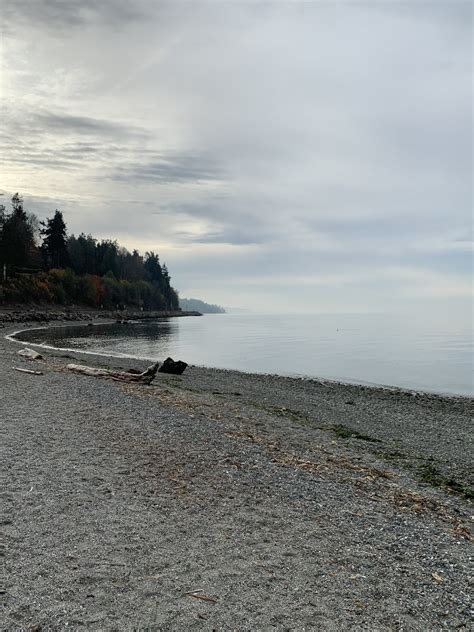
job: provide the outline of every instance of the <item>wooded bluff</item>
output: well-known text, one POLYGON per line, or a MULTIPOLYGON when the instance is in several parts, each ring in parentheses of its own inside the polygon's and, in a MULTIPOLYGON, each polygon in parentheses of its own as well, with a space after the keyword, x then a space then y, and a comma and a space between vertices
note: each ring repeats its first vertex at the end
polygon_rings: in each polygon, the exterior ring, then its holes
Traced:
POLYGON ((116 240, 105 239, 99 241, 89 234, 68 235, 62 212, 57 209, 52 217, 41 223, 35 215, 25 210, 22 197, 17 193, 12 198, 10 212, 5 205, 0 205, 0 299, 5 303, 26 303, 33 302, 65 305, 70 304, 82 304, 94 307, 119 308, 130 306, 147 310, 179 310, 178 294, 171 284, 171 279, 166 264, 160 264, 159 255, 151 251, 142 256, 136 249, 130 252, 118 244, 116 240))

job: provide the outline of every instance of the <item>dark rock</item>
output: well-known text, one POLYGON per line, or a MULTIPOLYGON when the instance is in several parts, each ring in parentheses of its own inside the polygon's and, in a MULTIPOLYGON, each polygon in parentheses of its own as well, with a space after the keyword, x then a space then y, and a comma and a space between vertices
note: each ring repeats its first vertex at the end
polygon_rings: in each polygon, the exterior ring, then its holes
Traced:
POLYGON ((182 361, 174 361, 172 358, 168 357, 163 363, 160 367, 158 371, 160 372, 172 374, 177 375, 181 375, 184 371, 188 365, 182 361))

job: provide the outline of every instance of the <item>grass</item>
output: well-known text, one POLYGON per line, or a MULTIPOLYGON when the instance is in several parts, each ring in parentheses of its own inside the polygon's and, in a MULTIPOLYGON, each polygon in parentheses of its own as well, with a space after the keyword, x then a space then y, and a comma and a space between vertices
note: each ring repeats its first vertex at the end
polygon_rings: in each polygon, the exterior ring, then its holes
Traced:
POLYGON ((380 440, 375 438, 368 435, 363 434, 345 425, 341 424, 336 424, 329 427, 334 433, 338 438, 345 439, 354 438, 365 441, 378 443, 382 442, 380 440))
POLYGON ((445 488, 454 493, 462 496, 469 500, 474 500, 474 489, 469 485, 459 481, 452 477, 445 477, 431 461, 429 461, 422 464, 418 467, 418 473, 420 481, 428 485, 435 487, 445 488))
POLYGON ((307 415, 299 411, 290 409, 285 407, 264 407, 266 406, 260 408, 262 408, 268 412, 276 414, 280 416, 285 417, 295 422, 297 422, 303 425, 313 424, 311 418, 307 415))

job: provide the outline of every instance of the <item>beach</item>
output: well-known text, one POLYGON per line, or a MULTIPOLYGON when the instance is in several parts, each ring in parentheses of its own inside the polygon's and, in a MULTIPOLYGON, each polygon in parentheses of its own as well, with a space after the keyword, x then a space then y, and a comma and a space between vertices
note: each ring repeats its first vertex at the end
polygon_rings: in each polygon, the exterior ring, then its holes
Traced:
POLYGON ((22 346, 3 337, 25 325, 6 324, 0 339, 2 449, 5 474, 5 629, 180 630, 468 630, 471 622, 468 579, 469 571, 472 474, 471 469, 473 399, 467 398, 194 367, 179 377, 160 373, 150 387, 72 374, 66 364, 73 362, 108 368, 145 368, 143 361, 40 349, 45 360, 29 361, 17 355, 22 346), (17 372, 11 367, 39 370, 42 376, 17 372))

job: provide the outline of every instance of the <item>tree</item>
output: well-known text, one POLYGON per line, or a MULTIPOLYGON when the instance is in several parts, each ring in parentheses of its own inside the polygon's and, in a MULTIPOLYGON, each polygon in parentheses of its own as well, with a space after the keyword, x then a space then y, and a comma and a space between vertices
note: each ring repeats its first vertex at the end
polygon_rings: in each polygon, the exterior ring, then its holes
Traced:
POLYGON ((159 260, 159 256, 152 251, 145 253, 144 268, 148 275, 151 281, 157 285, 161 290, 163 287, 163 278, 162 269, 159 260))
POLYGON ((0 272, 7 263, 7 271, 15 273, 1 280, 3 293, 7 300, 29 301, 34 300, 64 304, 76 302, 97 306, 131 305, 146 309, 178 309, 178 295, 171 285, 171 280, 166 264, 160 264, 159 256, 151 250, 143 258, 137 250, 130 253, 126 248, 121 248, 116 241, 104 239, 99 242, 90 235, 67 236, 67 229, 62 213, 56 209, 54 216, 43 221, 39 232, 39 222, 34 215, 25 210, 22 199, 18 193, 11 198, 12 211, 8 211, 4 205, 0 204, 0 272), (40 250, 35 243, 40 233, 44 240, 40 250), (40 272, 42 256, 48 272, 40 272))
POLYGON ((2 259, 3 249, 3 230, 7 217, 7 213, 6 208, 4 204, 0 204, 0 263, 2 259))
POLYGON ((47 268, 65 268, 69 262, 67 246, 67 234, 66 225, 64 221, 62 213, 57 209, 53 217, 40 224, 44 227, 40 231, 43 238, 42 250, 45 262, 47 268))
POLYGON ((100 276, 104 276, 108 271, 112 272, 115 278, 119 278, 118 251, 118 245, 116 241, 108 240, 103 240, 96 245, 96 258, 97 272, 100 276))
POLYGON ((81 233, 77 238, 73 235, 70 236, 67 241, 67 248, 69 261, 70 265, 76 274, 81 275, 86 274, 95 274, 97 270, 96 261, 97 257, 96 252, 96 241, 92 236, 81 233))
POLYGON ((133 254, 124 248, 119 248, 118 254, 119 276, 121 280, 136 281, 144 279, 144 272, 143 259, 137 250, 133 250, 133 254))
POLYGON ((34 260, 36 248, 35 237, 38 222, 34 215, 25 211, 23 204, 23 200, 17 192, 11 199, 12 209, 11 213, 7 213, 3 204, 0 213, 0 263, 5 263, 10 266, 24 267, 29 265, 34 260))
POLYGON ((163 292, 166 302, 168 310, 169 309, 175 310, 179 309, 179 298, 177 293, 171 285, 171 278, 169 274, 168 269, 165 262, 162 267, 163 287, 163 292))

